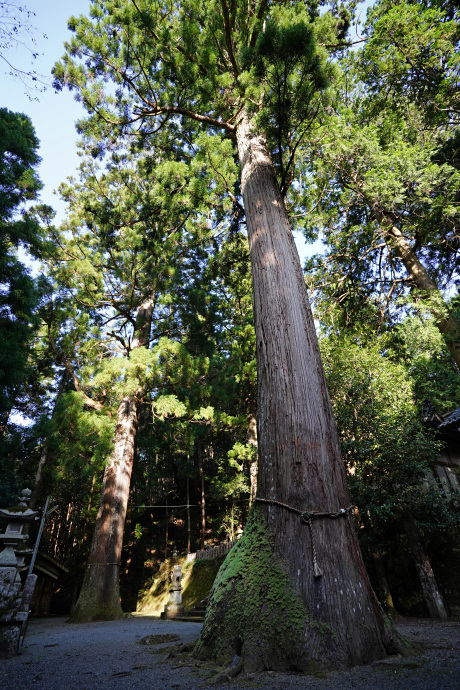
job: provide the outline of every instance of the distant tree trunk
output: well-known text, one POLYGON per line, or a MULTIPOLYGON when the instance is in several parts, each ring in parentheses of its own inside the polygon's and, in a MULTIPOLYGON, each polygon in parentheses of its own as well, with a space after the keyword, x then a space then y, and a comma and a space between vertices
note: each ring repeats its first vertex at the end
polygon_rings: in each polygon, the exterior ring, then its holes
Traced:
POLYGON ((235 503, 234 505, 234 500, 232 497, 231 514, 231 524, 230 537, 230 541, 233 541, 235 536, 234 523, 234 509, 235 503))
POLYGON ((383 594, 387 611, 396 614, 394 604, 385 571, 382 562, 381 554, 375 550, 371 550, 371 556, 377 578, 378 582, 383 594))
POLYGON ((397 615, 385 571, 382 561, 381 555, 375 547, 370 542, 373 531, 373 527, 369 516, 365 511, 359 514, 359 519, 362 523, 364 530, 365 539, 364 542, 366 551, 373 564, 374 570, 379 587, 383 595, 387 610, 392 614, 397 615))
MULTIPOLYGON (((255 458, 250 464, 249 470, 250 476, 250 490, 249 505, 251 505, 257 493, 257 477, 258 467, 257 454, 255 458)), ((248 418, 248 443, 257 450, 258 445, 257 438, 257 423, 256 418, 252 413, 248 418)))
POLYGON ((124 526, 134 452, 135 437, 137 428, 138 404, 134 397, 126 396, 119 403, 114 448, 104 473, 101 501, 95 527, 88 564, 80 596, 71 617, 72 622, 119 619, 123 615, 120 603, 119 586, 119 573, 124 526))
POLYGON ((206 522, 206 506, 205 483, 205 479, 204 475, 202 453, 201 444, 201 440, 197 439, 196 443, 199 470, 200 481, 201 497, 201 532, 200 547, 202 551, 205 546, 206 522))
POLYGON ((404 520, 404 528, 409 543, 409 547, 412 554, 429 612, 431 617, 443 620, 447 620, 447 615, 441 595, 439 591, 433 571, 418 526, 412 518, 408 518, 404 520))
MULTIPOLYGON (((82 622, 94 620, 111 620, 120 618, 124 615, 120 604, 119 581, 119 572, 124 528, 135 448, 135 443, 140 405, 139 395, 131 396, 127 395, 122 398, 119 404, 117 414, 117 424, 114 439, 114 448, 105 468, 99 508, 87 566, 80 596, 70 618, 71 622, 82 622)), ((149 342, 154 303, 153 296, 144 301, 138 310, 132 349, 141 346, 148 346, 149 342)))
POLYGON ((168 498, 167 493, 165 499, 166 511, 165 509, 166 515, 166 519, 165 540, 165 554, 164 558, 166 562, 168 556, 169 534, 169 521, 168 502, 168 498))
POLYGON ((191 532, 190 509, 190 495, 189 476, 187 475, 186 485, 187 495, 187 549, 187 553, 191 553, 191 532))
POLYGON ((379 220, 386 225, 388 232, 387 244, 395 249, 414 284, 428 297, 432 297, 431 313, 439 330, 445 337, 445 341, 452 357, 460 371, 460 323, 449 310, 436 284, 431 278, 408 241, 398 228, 381 216, 379 220))
POLYGON ((318 344, 300 262, 270 157, 263 137, 251 130, 250 122, 243 114, 237 128, 237 142, 242 174, 242 191, 248 229, 253 280, 258 382, 258 425, 259 465, 257 495, 243 535, 229 554, 215 581, 195 654, 202 657, 210 656, 225 664, 237 654, 242 656, 246 670, 279 669, 305 671, 343 668, 383 658, 391 645, 390 634, 367 577, 352 522, 344 466, 321 361, 318 344), (320 517, 304 524, 296 510, 342 515, 336 518, 320 517), (258 499, 280 502, 265 504, 258 499))
POLYGON ((96 483, 97 475, 95 472, 93 475, 90 492, 87 509, 87 513, 89 514, 91 510, 93 502, 93 498, 95 485, 96 483))
MULTIPOLYGON (((44 470, 48 462, 49 454, 49 445, 47 439, 45 439, 43 445, 34 480, 34 486, 32 490, 31 500, 29 505, 30 509, 34 509, 40 492, 44 470)), ((68 379, 68 374, 67 370, 64 370, 61 376, 56 396, 53 407, 53 411, 51 417, 53 420, 57 406, 65 388, 66 383, 68 379)))
POLYGON ((11 409, 4 411, 1 421, 0 419, 0 437, 3 436, 6 430, 11 412, 11 409))

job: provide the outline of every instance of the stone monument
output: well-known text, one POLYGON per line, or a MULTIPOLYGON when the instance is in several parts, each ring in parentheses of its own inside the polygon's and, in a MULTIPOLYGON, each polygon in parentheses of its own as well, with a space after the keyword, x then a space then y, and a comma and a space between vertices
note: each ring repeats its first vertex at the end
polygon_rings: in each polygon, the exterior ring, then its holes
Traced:
POLYGON ((30 603, 37 578, 37 575, 28 575, 23 588, 19 573, 19 569, 24 565, 24 557, 33 552, 27 548, 28 535, 23 534, 24 525, 35 518, 38 512, 28 509, 31 493, 30 489, 24 489, 21 494, 18 505, 7 509, 0 509, 0 515, 7 520, 7 526, 4 534, 0 534, 0 546, 4 547, 0 555, 0 658, 9 658, 17 654, 21 632, 27 621, 30 603))
POLYGON ((170 619, 185 615, 185 609, 182 603, 182 587, 181 582, 182 578, 181 565, 174 565, 171 577, 172 584, 169 590, 170 594, 169 601, 161 615, 161 618, 166 619, 170 619))

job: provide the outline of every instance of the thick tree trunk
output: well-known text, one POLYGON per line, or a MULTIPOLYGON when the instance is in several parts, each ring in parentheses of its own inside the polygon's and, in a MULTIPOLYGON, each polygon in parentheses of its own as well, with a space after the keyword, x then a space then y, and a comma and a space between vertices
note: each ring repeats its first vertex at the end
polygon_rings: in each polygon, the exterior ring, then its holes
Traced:
POLYGON ((432 303, 430 309, 439 330, 445 337, 446 344, 457 366, 460 371, 460 324, 453 314, 449 310, 436 284, 430 277, 426 269, 420 261, 408 241, 396 226, 387 224, 388 228, 388 244, 395 249, 414 284, 430 298, 432 303))
POLYGON ((404 522, 404 527, 405 531, 416 568, 430 615, 433 618, 447 620, 447 615, 441 595, 439 591, 433 571, 419 530, 415 521, 411 518, 407 518, 404 522))
MULTIPOLYGON (((94 620, 111 620, 120 618, 124 615, 120 604, 119 575, 123 536, 135 448, 135 439, 137 430, 141 391, 139 395, 123 397, 119 404, 117 414, 117 424, 114 439, 114 447, 105 469, 99 509, 83 584, 79 598, 70 618, 71 622, 84 622, 94 620)), ((141 346, 148 346, 149 342, 154 301, 153 297, 146 300, 138 309, 132 349, 141 346)))
POLYGON ((134 447, 137 424, 138 403, 132 396, 126 396, 120 402, 118 409, 114 448, 105 470, 100 505, 95 527, 88 564, 80 596, 71 616, 71 622, 118 619, 124 615, 120 605, 119 584, 119 573, 124 526, 134 453, 134 447))
POLYGON ((259 466, 257 495, 243 536, 230 553, 216 578, 196 654, 203 656, 211 655, 224 663, 241 654, 247 670, 276 669, 308 670, 342 668, 384 657, 391 644, 390 635, 368 580, 352 523, 344 467, 301 267, 270 157, 262 137, 251 132, 249 122, 244 116, 237 127, 238 152, 242 169, 242 191, 247 221, 253 278, 255 325, 257 345, 259 466), (320 517, 305 525, 295 511, 337 513, 344 509, 339 518, 320 517), (286 504, 291 510, 276 503, 263 503, 260 499, 286 504))

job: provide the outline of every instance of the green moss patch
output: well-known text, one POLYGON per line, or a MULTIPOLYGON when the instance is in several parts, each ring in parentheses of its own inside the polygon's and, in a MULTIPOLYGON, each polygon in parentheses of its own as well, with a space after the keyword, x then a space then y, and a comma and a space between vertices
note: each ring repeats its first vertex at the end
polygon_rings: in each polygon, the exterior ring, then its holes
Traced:
POLYGON ((225 555, 213 559, 197 561, 193 563, 189 576, 183 590, 183 604, 188 609, 199 603, 209 596, 212 587, 219 570, 225 559, 225 555))
POLYGON ((212 589, 204 626, 194 654, 200 658, 212 658, 220 664, 229 664, 235 654, 243 656, 246 670, 278 669, 299 670, 298 661, 305 628, 309 618, 302 601, 293 591, 288 576, 274 553, 272 537, 266 528, 265 519, 257 506, 253 506, 243 537, 231 550, 217 576, 212 589))

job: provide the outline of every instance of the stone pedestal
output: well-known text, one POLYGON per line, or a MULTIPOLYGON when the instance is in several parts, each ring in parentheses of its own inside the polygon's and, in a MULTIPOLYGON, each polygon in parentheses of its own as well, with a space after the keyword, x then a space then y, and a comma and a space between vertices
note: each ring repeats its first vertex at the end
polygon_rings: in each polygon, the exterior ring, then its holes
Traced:
POLYGON ((171 619, 185 614, 185 609, 182 603, 182 590, 176 590, 171 588, 169 591, 170 595, 169 601, 161 615, 161 618, 167 619, 171 619))

